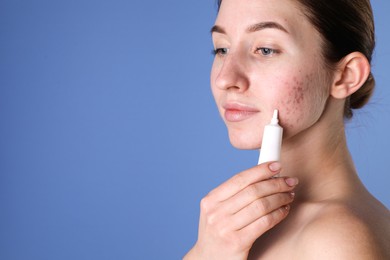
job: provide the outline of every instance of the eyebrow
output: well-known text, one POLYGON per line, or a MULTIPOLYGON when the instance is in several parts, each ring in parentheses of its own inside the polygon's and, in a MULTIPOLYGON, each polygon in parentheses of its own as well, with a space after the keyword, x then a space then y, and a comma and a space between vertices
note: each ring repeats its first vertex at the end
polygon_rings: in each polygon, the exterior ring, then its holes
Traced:
MULTIPOLYGON (((277 29, 282 31, 286 33, 289 33, 282 25, 276 22, 268 21, 264 22, 262 22, 254 24, 248 27, 246 30, 247 33, 250 33, 266 29, 277 29)), ((224 28, 220 26, 216 25, 215 25, 210 29, 211 34, 215 32, 217 33, 226 34, 226 32, 224 28)))

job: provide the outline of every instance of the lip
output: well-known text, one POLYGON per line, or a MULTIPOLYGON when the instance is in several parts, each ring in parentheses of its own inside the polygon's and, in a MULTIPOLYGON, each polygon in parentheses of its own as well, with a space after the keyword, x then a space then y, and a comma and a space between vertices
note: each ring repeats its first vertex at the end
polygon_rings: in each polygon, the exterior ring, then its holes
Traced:
POLYGON ((247 119, 252 117, 260 111, 256 108, 252 106, 244 104, 236 103, 226 103, 223 107, 225 111, 224 112, 224 116, 227 121, 232 122, 239 122, 247 119))

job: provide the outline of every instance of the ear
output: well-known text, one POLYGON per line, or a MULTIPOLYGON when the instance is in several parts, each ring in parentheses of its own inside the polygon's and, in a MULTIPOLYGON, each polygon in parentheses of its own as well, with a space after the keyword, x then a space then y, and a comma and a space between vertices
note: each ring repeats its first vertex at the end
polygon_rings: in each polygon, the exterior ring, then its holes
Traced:
POLYGON ((337 69, 333 83, 330 91, 330 95, 337 99, 343 99, 351 95, 359 89, 366 81, 370 73, 370 65, 366 57, 362 53, 358 52, 353 52, 344 57, 339 63, 337 69))

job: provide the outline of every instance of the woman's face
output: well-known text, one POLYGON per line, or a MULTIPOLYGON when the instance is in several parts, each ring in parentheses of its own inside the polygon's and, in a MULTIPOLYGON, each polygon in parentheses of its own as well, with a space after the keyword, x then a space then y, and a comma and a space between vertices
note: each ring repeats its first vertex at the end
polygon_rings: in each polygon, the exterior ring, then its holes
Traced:
POLYGON ((264 126, 270 122, 274 109, 279 109, 279 123, 284 129, 284 139, 290 138, 308 128, 318 121, 324 109, 329 93, 329 73, 324 68, 324 63, 321 53, 321 38, 319 34, 304 15, 296 2, 291 0, 223 0, 219 13, 212 31, 212 36, 216 54, 211 73, 211 88, 219 110, 227 126, 231 143, 236 147, 242 149, 256 149, 260 147, 264 126))

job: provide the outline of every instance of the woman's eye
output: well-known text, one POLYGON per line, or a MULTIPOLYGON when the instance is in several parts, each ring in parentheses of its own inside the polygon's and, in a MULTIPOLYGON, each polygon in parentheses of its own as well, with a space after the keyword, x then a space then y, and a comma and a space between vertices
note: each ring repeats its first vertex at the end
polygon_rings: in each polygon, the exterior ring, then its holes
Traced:
POLYGON ((211 52, 215 55, 226 55, 228 52, 228 48, 217 48, 215 49, 211 52))
POLYGON ((257 48, 256 51, 256 52, 260 52, 263 56, 268 56, 272 55, 276 53, 276 50, 269 48, 259 47, 261 48, 257 48))

